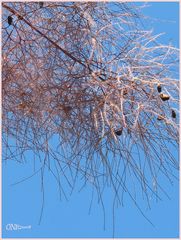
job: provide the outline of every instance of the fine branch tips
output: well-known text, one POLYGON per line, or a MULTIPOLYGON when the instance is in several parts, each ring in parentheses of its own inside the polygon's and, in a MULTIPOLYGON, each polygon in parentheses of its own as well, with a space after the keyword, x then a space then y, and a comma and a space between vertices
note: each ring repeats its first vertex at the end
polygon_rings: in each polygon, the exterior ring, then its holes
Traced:
MULTIPOLYGON (((142 194, 149 206, 150 195, 159 198, 159 192, 165 192, 158 179, 160 175, 165 176, 171 184, 179 168, 178 154, 179 134, 179 108, 178 49, 170 44, 166 46, 159 41, 160 34, 155 36, 151 30, 147 30, 143 27, 144 17, 134 3, 113 2, 2 2, 2 126, 3 158, 4 162, 12 160, 26 164, 27 154, 31 153, 38 163, 31 176, 19 180, 15 185, 40 173, 43 187, 44 171, 49 170, 56 181, 63 195, 66 199, 75 186, 76 181, 82 181, 83 188, 89 185, 93 188, 101 202, 105 202, 103 196, 105 188, 110 187, 115 197, 116 201, 119 205, 123 204, 123 194, 127 194, 146 218, 135 196, 135 190, 142 194), (60 178, 64 180, 62 185, 60 178)), ((43 206, 40 218, 39 223, 43 215, 43 206)))

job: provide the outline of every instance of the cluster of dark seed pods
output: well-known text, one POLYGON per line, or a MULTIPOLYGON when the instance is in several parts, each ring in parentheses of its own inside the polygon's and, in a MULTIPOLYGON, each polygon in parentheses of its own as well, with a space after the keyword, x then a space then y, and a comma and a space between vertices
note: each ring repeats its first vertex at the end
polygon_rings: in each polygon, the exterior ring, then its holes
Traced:
MULTIPOLYGON (((161 94, 159 95, 163 102, 164 101, 168 101, 170 98, 170 96, 166 94, 162 93, 162 88, 160 84, 158 84, 157 89, 157 91, 161 94)), ((172 118, 176 118, 176 113, 172 108, 171 114, 172 118)), ((164 117, 160 115, 161 116, 158 116, 157 120, 162 121, 160 120, 164 120, 164 117)))

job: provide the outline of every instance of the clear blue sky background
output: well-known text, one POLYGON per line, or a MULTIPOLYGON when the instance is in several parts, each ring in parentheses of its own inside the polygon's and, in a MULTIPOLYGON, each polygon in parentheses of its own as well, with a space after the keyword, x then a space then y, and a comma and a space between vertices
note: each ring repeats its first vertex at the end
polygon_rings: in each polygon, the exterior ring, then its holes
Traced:
MULTIPOLYGON (((100 238, 112 237, 112 205, 110 204, 111 196, 108 191, 106 194, 105 209, 106 207, 106 230, 103 229, 103 214, 101 206, 97 204, 96 199, 94 200, 91 214, 88 214, 91 198, 91 190, 87 187, 79 193, 75 190, 67 202, 65 199, 59 202, 57 185, 51 175, 47 171, 45 179, 45 203, 42 221, 40 226, 38 223, 42 201, 42 197, 40 189, 40 176, 39 174, 28 180, 22 183, 12 187, 11 184, 33 173, 33 166, 29 163, 25 164, 21 164, 11 161, 3 166, 3 237, 9 238, 18 237, 24 238, 28 237, 54 238, 67 237, 71 238, 75 237, 100 238), (6 231, 5 226, 9 223, 15 223, 23 225, 32 225, 32 230, 10 231, 6 231)), ((174 182, 172 187, 169 183, 161 178, 161 182, 165 188, 171 199, 169 199, 162 194, 162 201, 151 200, 152 210, 146 209, 144 201, 140 198, 138 200, 148 218, 154 223, 155 227, 149 224, 143 217, 130 199, 126 196, 124 206, 116 210, 116 226, 115 237, 143 238, 174 238, 179 237, 179 193, 178 182, 174 182)), ((162 43, 168 43, 170 40, 175 46, 179 47, 179 35, 178 31, 179 27, 179 3, 153 3, 149 2, 150 7, 143 9, 143 13, 155 19, 149 20, 146 26, 148 29, 153 28, 155 33, 165 32, 167 34, 161 37, 162 43)), ((33 156, 29 156, 30 162, 33 156)))

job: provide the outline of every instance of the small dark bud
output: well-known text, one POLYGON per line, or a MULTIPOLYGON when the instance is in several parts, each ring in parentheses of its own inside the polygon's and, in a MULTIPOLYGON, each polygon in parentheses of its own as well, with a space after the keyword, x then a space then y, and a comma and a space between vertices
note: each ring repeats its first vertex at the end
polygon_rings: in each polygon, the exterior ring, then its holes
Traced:
POLYGON ((176 113, 173 109, 172 112, 172 118, 176 118, 176 113))
POLYGON ((39 7, 42 8, 44 3, 45 2, 39 2, 39 7))
POLYGON ((162 90, 160 83, 157 87, 157 91, 160 93, 162 90))
POLYGON ((118 136, 122 135, 123 128, 122 130, 122 128, 116 131, 115 132, 116 135, 118 136))
POLYGON ((170 96, 166 94, 161 93, 160 96, 160 98, 164 101, 166 101, 170 99, 170 96))
POLYGON ((8 24, 11 25, 12 25, 13 19, 11 16, 8 16, 8 24))
POLYGON ((127 95, 128 94, 128 90, 126 89, 123 90, 123 95, 127 95))

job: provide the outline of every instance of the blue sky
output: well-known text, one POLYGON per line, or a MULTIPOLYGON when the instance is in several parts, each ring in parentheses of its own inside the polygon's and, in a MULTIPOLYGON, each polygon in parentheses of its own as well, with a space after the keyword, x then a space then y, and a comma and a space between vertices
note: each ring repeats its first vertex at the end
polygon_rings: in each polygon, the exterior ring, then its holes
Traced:
MULTIPOLYGON (((26 164, 21 164, 11 161, 3 165, 3 237, 9 238, 16 237, 40 237, 42 238, 47 237, 52 238, 65 237, 74 238, 72 237, 103 238, 112 237, 112 206, 111 201, 112 197, 108 189, 105 194, 106 224, 105 231, 103 228, 103 211, 95 196, 93 203, 91 212, 89 215, 89 209, 92 195, 91 188, 87 187, 80 192, 78 192, 80 185, 76 188, 68 200, 63 199, 60 201, 58 197, 58 189, 54 180, 48 171, 46 171, 45 184, 45 195, 44 210, 41 225, 38 225, 42 200, 40 177, 40 173, 26 181, 14 186, 9 185, 23 178, 32 174, 32 156, 29 156, 30 161, 26 164), (5 226, 9 223, 15 223, 23 225, 32 225, 31 230, 11 231, 6 231, 5 226)), ((154 223, 155 228, 142 216, 129 197, 125 197, 124 203, 124 207, 119 207, 116 211, 115 237, 143 238, 175 238, 179 236, 179 226, 178 217, 179 209, 178 200, 179 194, 177 181, 173 182, 173 186, 169 185, 168 182, 161 178, 160 180, 171 199, 169 199, 162 194, 162 201, 151 200, 152 209, 147 209, 144 201, 141 197, 138 200, 143 209, 146 216, 154 223)), ((156 3, 148 2, 149 7, 143 9, 143 13, 151 17, 147 22, 146 26, 148 29, 153 28, 155 34, 163 32, 166 34, 160 38, 163 43, 172 42, 174 46, 179 46, 178 30, 179 18, 179 3, 156 3)))

